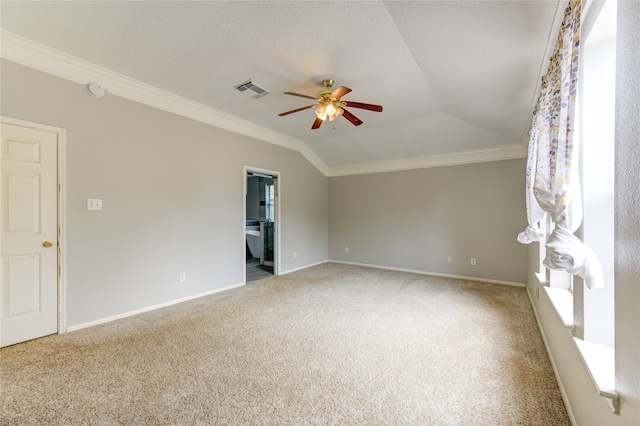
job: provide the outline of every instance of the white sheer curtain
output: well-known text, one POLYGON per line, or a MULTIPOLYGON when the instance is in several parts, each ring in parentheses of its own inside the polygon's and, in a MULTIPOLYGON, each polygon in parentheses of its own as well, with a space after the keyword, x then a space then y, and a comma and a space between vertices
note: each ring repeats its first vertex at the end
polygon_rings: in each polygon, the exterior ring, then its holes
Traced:
POLYGON ((529 131, 529 144, 526 177, 526 194, 528 227, 518 235, 518 241, 525 244, 543 240, 546 234, 540 229, 540 223, 548 214, 555 226, 546 243, 546 257, 543 263, 549 269, 565 271, 582 277, 589 288, 603 287, 603 275, 601 266, 593 251, 581 242, 574 234, 582 220, 582 204, 577 162, 579 157, 578 148, 574 143, 575 124, 575 107, 578 74, 581 14, 582 5, 581 0, 570 0, 565 12, 555 51, 550 59, 549 67, 542 81, 540 94, 533 115, 529 131))

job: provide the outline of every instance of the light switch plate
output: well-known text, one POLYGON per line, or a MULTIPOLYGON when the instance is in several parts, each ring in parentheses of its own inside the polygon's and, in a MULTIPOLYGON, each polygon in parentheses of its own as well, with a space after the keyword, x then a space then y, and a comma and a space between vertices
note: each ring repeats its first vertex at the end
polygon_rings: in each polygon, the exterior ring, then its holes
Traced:
POLYGON ((88 198, 87 201, 87 210, 102 210, 102 199, 94 199, 88 198))

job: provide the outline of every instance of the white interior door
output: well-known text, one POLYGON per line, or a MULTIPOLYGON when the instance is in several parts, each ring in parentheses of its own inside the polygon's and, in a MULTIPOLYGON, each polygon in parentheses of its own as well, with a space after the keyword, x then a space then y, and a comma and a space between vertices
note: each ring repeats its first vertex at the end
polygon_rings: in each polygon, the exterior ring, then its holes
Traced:
POLYGON ((1 234, 0 249, 1 253, 0 274, 1 283, 0 304, 0 346, 6 346, 57 332, 58 282, 58 246, 57 133, 2 123, 0 155, 1 161, 1 207, 0 218, 1 234))

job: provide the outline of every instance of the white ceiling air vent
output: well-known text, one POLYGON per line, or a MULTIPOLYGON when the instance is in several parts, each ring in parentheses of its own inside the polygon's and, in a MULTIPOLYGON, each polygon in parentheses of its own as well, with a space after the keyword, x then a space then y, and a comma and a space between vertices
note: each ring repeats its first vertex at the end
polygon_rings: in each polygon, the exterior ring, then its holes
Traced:
POLYGON ((249 80, 234 87, 236 89, 249 97, 258 98, 262 97, 271 93, 268 89, 251 80, 249 80))

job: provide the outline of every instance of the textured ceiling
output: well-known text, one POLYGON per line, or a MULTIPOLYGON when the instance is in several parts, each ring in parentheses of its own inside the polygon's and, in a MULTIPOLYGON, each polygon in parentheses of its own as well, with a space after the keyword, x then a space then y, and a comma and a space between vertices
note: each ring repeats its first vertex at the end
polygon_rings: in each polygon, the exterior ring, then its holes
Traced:
POLYGON ((354 1, 320 2, 313 1, 255 2, 244 1, 34 2, 1 1, 2 30, 25 38, 306 143, 328 168, 472 151, 522 144, 558 5, 556 1, 354 1), (351 109, 365 123, 357 128, 342 118, 311 131, 315 116, 312 109, 281 117, 276 114, 314 103, 306 99, 282 94, 287 90, 315 96, 327 76, 354 90, 343 99, 383 105, 383 113, 351 109), (232 88, 250 78, 271 90, 272 94, 259 99, 248 98, 232 88))

